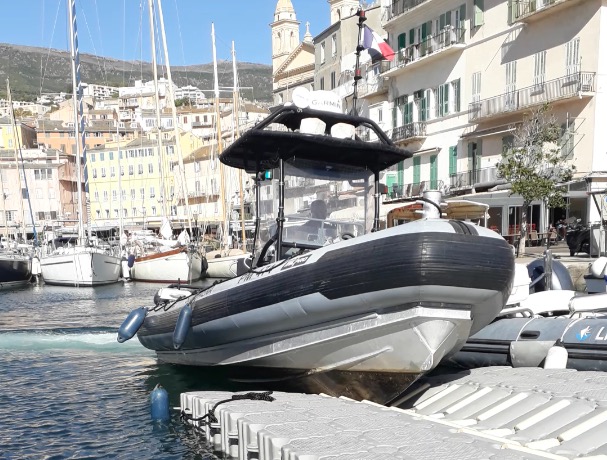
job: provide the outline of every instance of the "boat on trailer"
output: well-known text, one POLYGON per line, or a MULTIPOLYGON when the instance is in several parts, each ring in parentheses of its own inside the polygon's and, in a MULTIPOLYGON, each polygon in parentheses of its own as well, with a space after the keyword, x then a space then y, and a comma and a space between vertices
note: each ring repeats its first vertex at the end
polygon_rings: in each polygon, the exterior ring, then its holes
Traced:
POLYGON ((159 361, 175 364, 210 367, 223 371, 232 378, 246 380, 268 388, 277 382, 291 388, 367 399, 384 403, 399 395, 416 377, 434 368, 441 360, 461 347, 469 336, 489 324, 505 304, 511 290, 515 259, 508 243, 494 231, 471 223, 441 218, 441 192, 428 192, 419 202, 423 204, 425 218, 380 231, 380 172, 410 157, 411 153, 395 146, 374 121, 365 118, 286 104, 239 138, 221 154, 219 161, 253 175, 256 181, 256 254, 249 272, 209 287, 174 286, 157 291, 153 306, 133 310, 118 330, 119 343, 136 335, 146 348, 156 351, 159 361), (319 198, 326 189, 334 195, 344 190, 363 204, 365 215, 357 221, 305 218, 297 211, 303 202, 292 194, 300 187, 303 196, 319 198), (267 229, 260 228, 260 199, 265 177, 278 176, 277 218, 267 229))

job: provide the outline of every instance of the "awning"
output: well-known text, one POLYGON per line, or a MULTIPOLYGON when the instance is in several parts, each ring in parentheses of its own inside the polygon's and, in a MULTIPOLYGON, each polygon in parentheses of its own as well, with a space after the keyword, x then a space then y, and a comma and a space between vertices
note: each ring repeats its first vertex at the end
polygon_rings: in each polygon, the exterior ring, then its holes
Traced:
POLYGON ((480 130, 476 130, 469 133, 466 133, 460 136, 463 139, 473 139, 491 136, 494 135, 509 133, 515 131, 516 127, 512 125, 503 125, 493 128, 486 129, 480 130))

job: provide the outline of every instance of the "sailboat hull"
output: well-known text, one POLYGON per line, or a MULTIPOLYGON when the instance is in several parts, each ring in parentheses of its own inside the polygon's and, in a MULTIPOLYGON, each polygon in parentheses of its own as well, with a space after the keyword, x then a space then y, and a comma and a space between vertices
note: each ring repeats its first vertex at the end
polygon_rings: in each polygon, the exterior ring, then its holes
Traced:
POLYGON ((212 278, 232 278, 243 274, 249 271, 251 254, 249 253, 234 253, 231 251, 226 255, 221 255, 221 251, 214 251, 207 254, 208 267, 207 272, 207 277, 212 278))
POLYGON ((206 272, 206 260, 203 256, 196 252, 188 252, 180 248, 173 250, 159 253, 137 258, 130 270, 130 277, 132 280, 139 281, 165 283, 173 283, 180 282, 187 283, 200 280, 206 272))
POLYGON ((114 256, 102 253, 90 251, 76 252, 65 254, 55 254, 45 257, 40 261, 42 274, 45 283, 50 285, 71 286, 94 286, 114 283, 118 281, 120 274, 120 259, 114 256))
POLYGON ((0 289, 15 287, 29 283, 31 279, 32 271, 32 263, 30 257, 16 254, 2 254, 0 257, 0 289))

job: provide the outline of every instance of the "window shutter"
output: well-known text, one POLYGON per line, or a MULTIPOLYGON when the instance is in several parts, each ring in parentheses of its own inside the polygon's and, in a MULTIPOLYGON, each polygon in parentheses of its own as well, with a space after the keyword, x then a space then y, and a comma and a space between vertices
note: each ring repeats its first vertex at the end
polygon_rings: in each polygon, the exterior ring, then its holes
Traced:
POLYGON ((415 184, 419 184, 420 182, 420 157, 419 156, 413 158, 413 183, 415 184))
POLYGON ((447 83, 443 85, 444 89, 443 104, 443 115, 447 115, 449 112, 449 84, 447 83))
POLYGON ((430 188, 435 191, 438 187, 438 180, 437 155, 432 155, 430 158, 430 188))
POLYGON ((427 27, 427 23, 423 23, 421 27, 421 36, 422 42, 427 36, 428 32, 427 27))
POLYGON ((459 21, 460 19, 460 24, 458 24, 458 27, 463 29, 465 24, 466 16, 466 5, 464 4, 460 6, 460 16, 459 21))
POLYGON ((457 146, 452 146, 450 147, 449 148, 449 172, 450 176, 455 175, 457 172, 457 146))
POLYGON ((415 42, 415 31, 414 29, 410 29, 409 34, 409 45, 413 45, 415 42))
POLYGON ((444 13, 440 15, 439 22, 439 29, 442 30, 445 28, 446 24, 446 13, 444 13))
POLYGON ((454 112, 459 112, 461 108, 461 102, 460 104, 461 96, 461 92, 460 79, 458 79, 452 82, 453 88, 453 95, 454 107, 453 105, 454 112))
POLYGON ((474 0, 474 27, 478 27, 484 24, 484 0, 474 0))
POLYGON ((426 97, 426 93, 424 91, 424 95, 421 101, 420 105, 419 120, 422 121, 426 121, 427 101, 426 97))
POLYGON ((406 33, 405 33, 398 35, 398 49, 402 49, 406 47, 406 33))

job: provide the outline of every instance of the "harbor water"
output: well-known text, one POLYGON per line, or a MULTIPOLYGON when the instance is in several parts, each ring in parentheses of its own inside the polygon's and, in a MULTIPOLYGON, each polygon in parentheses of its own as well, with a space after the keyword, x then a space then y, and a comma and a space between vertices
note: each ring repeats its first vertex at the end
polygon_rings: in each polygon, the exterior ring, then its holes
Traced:
POLYGON ((202 441, 199 436, 180 421, 178 411, 172 409, 169 423, 153 422, 150 415, 150 394, 159 383, 168 391, 171 407, 178 407, 180 392, 213 389, 235 390, 229 384, 200 369, 162 364, 157 361, 155 353, 142 347, 136 338, 120 345, 116 339, 116 331, 128 313, 134 308, 151 303, 154 294, 160 286, 146 283, 118 283, 113 285, 93 288, 70 288, 49 286, 41 284, 17 290, 0 292, 0 459, 118 458, 123 459, 210 459, 217 458, 201 449, 202 441))

